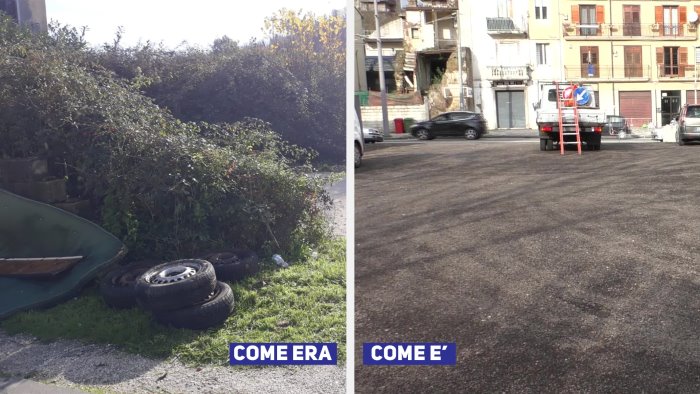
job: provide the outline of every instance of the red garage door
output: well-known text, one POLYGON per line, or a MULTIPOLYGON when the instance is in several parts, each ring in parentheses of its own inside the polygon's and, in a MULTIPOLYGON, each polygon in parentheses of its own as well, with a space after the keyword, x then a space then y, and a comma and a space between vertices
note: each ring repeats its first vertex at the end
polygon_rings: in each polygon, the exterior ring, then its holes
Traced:
POLYGON ((640 126, 651 121, 652 117, 652 97, 650 91, 619 91, 620 115, 624 116, 630 122, 631 126, 640 126))

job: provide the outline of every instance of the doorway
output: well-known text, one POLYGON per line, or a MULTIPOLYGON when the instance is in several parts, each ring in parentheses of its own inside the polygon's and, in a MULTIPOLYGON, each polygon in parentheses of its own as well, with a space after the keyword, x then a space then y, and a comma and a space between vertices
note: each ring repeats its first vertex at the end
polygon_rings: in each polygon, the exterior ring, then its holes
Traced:
POLYGON ((662 126, 670 123, 672 119, 675 119, 678 115, 680 111, 681 101, 681 90, 675 90, 673 91, 661 91, 661 114, 662 126))
POLYGON ((525 114, 525 96, 524 91, 497 91, 496 94, 497 114, 498 128, 524 128, 526 123, 525 114))

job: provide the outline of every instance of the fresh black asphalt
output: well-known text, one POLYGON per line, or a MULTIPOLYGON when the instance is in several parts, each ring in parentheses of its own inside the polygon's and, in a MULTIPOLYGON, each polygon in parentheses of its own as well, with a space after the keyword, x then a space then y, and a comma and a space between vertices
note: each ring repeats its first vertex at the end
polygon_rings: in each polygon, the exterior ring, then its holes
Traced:
POLYGON ((537 138, 519 141, 440 139, 428 142, 370 145, 355 178, 355 225, 356 391, 361 393, 554 392, 700 392, 700 145, 682 147, 666 143, 621 143, 605 141, 601 151, 560 156, 558 152, 540 152, 537 138), (457 342, 457 365, 446 367, 363 367, 361 350, 362 342, 457 342))

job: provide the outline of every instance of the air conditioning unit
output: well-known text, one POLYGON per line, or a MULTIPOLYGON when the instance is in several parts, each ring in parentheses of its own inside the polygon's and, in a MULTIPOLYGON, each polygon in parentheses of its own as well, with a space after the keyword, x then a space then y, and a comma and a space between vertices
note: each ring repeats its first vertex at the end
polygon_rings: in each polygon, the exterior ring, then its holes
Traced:
POLYGON ((696 31, 697 29, 697 25, 694 23, 687 23, 687 30, 690 31, 696 31))
POLYGON ((652 30, 657 31, 660 29, 660 24, 654 23, 656 24, 652 24, 651 27, 652 30))

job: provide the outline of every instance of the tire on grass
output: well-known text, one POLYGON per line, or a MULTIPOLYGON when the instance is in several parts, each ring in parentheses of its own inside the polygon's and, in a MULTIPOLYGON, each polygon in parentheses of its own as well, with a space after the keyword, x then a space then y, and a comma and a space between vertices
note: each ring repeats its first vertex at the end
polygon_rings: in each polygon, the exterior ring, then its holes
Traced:
POLYGON ((186 259, 169 262, 153 267, 138 278, 135 289, 137 303, 146 310, 155 311, 176 309, 197 303, 206 298, 216 287, 216 276, 212 264, 207 261, 195 259, 186 259))
POLYGON ((159 323, 172 326, 176 328, 184 328, 198 330, 204 329, 222 324, 234 310, 234 296, 230 287, 225 283, 221 282, 217 282, 215 289, 208 295, 195 304, 178 309, 155 311, 154 316, 159 323))
POLYGON ((210 262, 213 266, 216 273, 217 280, 228 281, 230 282, 239 281, 258 272, 260 268, 258 255, 254 252, 249 250, 236 250, 229 252, 211 253, 201 258, 210 262))
POLYGON ((154 266, 162 263, 162 261, 154 260, 142 260, 129 263, 126 265, 121 265, 113 269, 101 278, 99 285, 100 294, 107 305, 113 308, 121 309, 130 308, 136 306, 135 287, 137 280, 141 275, 154 266))

